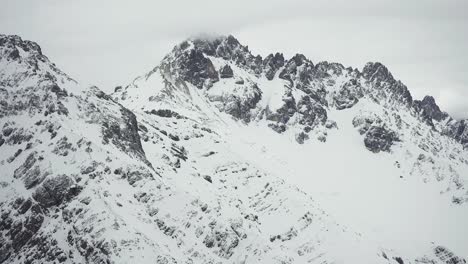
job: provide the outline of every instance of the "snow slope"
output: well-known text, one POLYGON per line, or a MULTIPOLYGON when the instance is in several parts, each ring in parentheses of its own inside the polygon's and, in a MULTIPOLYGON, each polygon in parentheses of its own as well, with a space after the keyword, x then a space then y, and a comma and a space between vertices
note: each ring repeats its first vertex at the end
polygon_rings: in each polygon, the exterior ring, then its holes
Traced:
MULTIPOLYGON (((154 109, 167 109, 182 114, 189 109, 198 109, 196 113, 205 117, 198 120, 222 136, 229 150, 246 159, 249 163, 313 196, 326 211, 353 229, 363 234, 372 242, 392 248, 414 261, 424 252, 435 245, 444 245, 464 255, 468 254, 467 228, 462 224, 467 220, 465 183, 468 175, 467 156, 462 143, 447 135, 442 128, 454 120, 443 112, 443 120, 427 119, 427 114, 412 104, 421 101, 413 100, 404 85, 394 79, 385 67, 378 63, 370 64, 361 72, 337 64, 321 63, 315 66, 308 90, 299 87, 305 83, 300 78, 288 83, 290 79, 279 76, 288 72, 288 61, 284 62, 271 79, 257 71, 254 66, 248 64, 249 53, 246 49, 242 55, 226 56, 219 52, 231 37, 218 40, 192 40, 185 51, 183 43, 165 58, 156 78, 165 78, 165 82, 173 83, 171 94, 188 94, 192 95, 191 101, 167 105, 167 100, 163 100, 165 105, 139 104, 147 113, 154 109), (265 112, 274 112, 284 106, 291 97, 297 102, 313 90, 325 89, 323 97, 328 119, 322 127, 319 123, 307 134, 311 139, 302 144, 297 144, 297 135, 302 132, 301 119, 296 111, 286 123, 287 129, 278 133, 270 128, 272 119, 265 112), (196 87, 193 80, 180 81, 183 85, 177 85, 178 79, 178 59, 183 66, 185 58, 180 53, 189 53, 198 46, 201 51, 205 50, 204 45, 219 45, 212 51, 204 51, 205 57, 211 60, 213 67, 221 74, 226 64, 232 69, 232 77, 220 78, 202 87, 196 87), (399 135, 389 151, 367 148, 359 129, 372 121, 399 135), (240 104, 247 104, 258 90, 262 98, 247 111, 250 120, 233 113, 229 107, 233 100, 240 104), (340 107, 338 98, 344 94, 349 98, 359 98, 348 107, 340 107), (172 69, 163 68, 168 62, 177 65, 172 69), (235 60, 244 55, 240 65, 235 60), (213 114, 213 107, 221 111, 213 114)), ((168 89, 163 82, 155 83, 150 80, 123 88, 128 99, 122 99, 119 91, 113 95, 126 106, 138 112, 132 101, 133 96, 143 99, 137 89, 152 90, 152 96, 158 96, 160 90, 168 89)), ((300 69, 294 71, 299 77, 302 73, 300 69)), ((140 119, 153 118, 144 114, 140 119)), ((199 143, 209 146, 213 143, 199 143)), ((298 67, 307 68, 304 64, 298 67)))
POLYGON ((361 72, 335 64, 323 63, 314 65, 300 54, 286 61, 279 53, 263 59, 253 55, 232 36, 209 40, 195 39, 180 44, 155 68, 109 96, 95 87, 85 87, 64 74, 43 55, 38 45, 15 36, 0 35, 0 216, 0 263, 366 263, 464 263, 467 255, 466 198, 467 157, 464 148, 464 125, 436 111, 429 100, 409 100, 405 89, 379 64, 371 65, 361 72))

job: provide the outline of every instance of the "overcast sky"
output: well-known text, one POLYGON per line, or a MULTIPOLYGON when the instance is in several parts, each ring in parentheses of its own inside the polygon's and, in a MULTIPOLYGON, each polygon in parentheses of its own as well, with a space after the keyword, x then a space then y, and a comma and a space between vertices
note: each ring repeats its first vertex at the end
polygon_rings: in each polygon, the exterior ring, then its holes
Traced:
POLYGON ((150 70, 176 44, 190 36, 202 33, 233 34, 254 52, 263 56, 276 51, 282 52, 288 57, 296 53, 303 53, 315 63, 324 60, 340 62, 346 66, 361 68, 367 61, 379 61, 385 64, 397 79, 401 80, 408 86, 414 97, 419 98, 427 94, 433 95, 442 107, 457 118, 468 118, 468 0, 357 0, 232 0, 164 1, 160 0, 130 1, 108 0, 40 0, 0 0, 0 34, 18 34, 24 38, 38 42, 46 55, 62 69, 76 79, 88 84, 95 84, 105 91, 112 91, 115 86, 128 84, 133 78, 150 70))

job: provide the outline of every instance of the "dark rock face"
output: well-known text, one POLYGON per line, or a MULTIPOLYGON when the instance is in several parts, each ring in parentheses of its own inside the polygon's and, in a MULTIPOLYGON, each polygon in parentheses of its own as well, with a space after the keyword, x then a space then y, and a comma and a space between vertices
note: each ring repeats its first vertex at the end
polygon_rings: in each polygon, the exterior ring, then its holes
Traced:
POLYGON ((45 207, 49 207, 58 205, 65 201, 70 199, 78 194, 81 188, 77 186, 74 181, 70 176, 64 175, 60 175, 58 176, 48 178, 37 188, 33 194, 33 198, 40 204, 45 207))
POLYGON ((407 107, 414 110, 418 116, 430 126, 434 127, 433 121, 442 121, 446 119, 450 120, 444 128, 443 126, 441 133, 453 138, 458 141, 466 147, 468 143, 468 132, 466 128, 466 121, 454 121, 447 113, 440 110, 433 97, 429 96, 425 96, 422 100, 413 100, 411 95, 406 86, 399 81, 395 80, 392 75, 385 66, 378 62, 376 63, 367 63, 362 72, 362 76, 370 82, 371 82, 376 89, 385 91, 385 93, 377 93, 376 99, 383 99, 389 102, 395 102, 400 103, 407 107))
POLYGON ((152 178, 152 174, 142 168, 141 170, 130 171, 127 176, 127 179, 130 185, 134 185, 137 182, 143 179, 148 178, 152 178))
POLYGON ((307 140, 309 139, 309 137, 306 133, 302 132, 301 132, 295 136, 295 139, 297 143, 302 144, 307 140))
POLYGON ((434 248, 434 252, 437 257, 442 261, 447 264, 465 264, 466 262, 466 260, 461 258, 457 256, 452 252, 446 248, 441 246, 438 246, 434 248))
POLYGON ((315 69, 313 63, 307 59, 303 54, 297 54, 288 60, 283 70, 279 73, 279 78, 290 81, 291 87, 295 85, 298 89, 302 90, 309 85, 311 80, 315 73, 315 69))
MULTIPOLYGON (((163 71, 171 73, 176 70, 184 82, 188 82, 199 88, 205 87, 210 88, 213 83, 219 81, 219 77, 210 59, 204 55, 221 58, 234 63, 238 66, 248 70, 259 76, 262 71, 262 60, 261 56, 253 56, 247 47, 241 45, 237 39, 230 35, 226 37, 210 38, 198 38, 186 41, 174 48, 172 55, 166 57, 161 65, 163 71)), ((226 67, 222 69, 221 78, 231 78, 231 71, 226 67)))
POLYGON ((49 86, 48 89, 50 92, 55 93, 58 98, 63 97, 69 96, 68 95, 68 93, 64 90, 59 87, 59 85, 55 84, 53 84, 49 86))
POLYGON ((14 130, 12 127, 4 127, 3 132, 3 136, 8 137, 11 135, 14 130))
POLYGON ((414 102, 413 106, 420 115, 429 120, 433 120, 440 121, 448 117, 448 113, 442 112, 432 96, 425 96, 422 101, 416 100, 414 102))
POLYGON ((221 67, 220 74, 220 78, 232 78, 233 76, 233 71, 230 66, 226 64, 222 69, 221 67))
POLYGON ((382 64, 378 62, 370 62, 365 65, 362 72, 362 76, 368 81, 372 83, 375 88, 379 90, 382 89, 387 92, 379 94, 380 97, 389 101, 401 103, 407 107, 412 107, 413 99, 409 91, 405 85, 399 81, 395 80, 393 76, 387 68, 382 64))
POLYGON ((30 189, 43 181, 48 174, 45 170, 45 172, 41 171, 40 166, 36 164, 37 162, 37 152, 32 152, 28 156, 23 164, 15 170, 14 175, 15 178, 22 178, 24 182, 26 189, 30 189))
POLYGON ((374 126, 370 127, 365 136, 364 143, 367 149, 375 153, 382 151, 389 152, 391 147, 395 141, 399 141, 398 137, 394 132, 387 129, 383 127, 374 126))
POLYGON ((205 57, 203 53, 197 50, 191 50, 185 59, 180 61, 182 62, 181 68, 184 73, 183 77, 185 81, 187 81, 193 84, 198 88, 202 88, 206 81, 206 80, 210 80, 213 82, 219 81, 218 75, 212 63, 209 59, 205 57))
POLYGON ((148 113, 162 117, 167 118, 172 118, 181 119, 185 118, 178 113, 174 111, 167 109, 160 109, 156 110, 154 109, 149 112, 148 113))
POLYGON ((68 142, 68 138, 65 136, 58 140, 54 149, 52 152, 53 153, 57 155, 63 156, 67 156, 71 151, 76 151, 76 148, 74 148, 72 143, 68 142))
POLYGON ((391 83, 395 82, 395 80, 389 70, 382 63, 378 62, 368 62, 364 67, 362 71, 362 73, 363 77, 372 82, 380 83, 383 82, 387 82, 391 83))
POLYGON ((262 98, 262 93, 257 84, 250 81, 248 81, 235 87, 235 89, 242 91, 239 96, 239 93, 227 94, 212 96, 209 97, 210 101, 215 102, 218 104, 217 106, 219 110, 224 112, 232 116, 236 119, 241 120, 247 123, 251 121, 252 115, 251 110, 255 108, 257 104, 262 98))
POLYGON ((12 207, 17 209, 15 210, 23 216, 15 220, 13 213, 2 213, 2 220, 0 226, 0 232, 6 231, 5 236, 0 236, 0 253, 0 263, 2 263, 10 257, 13 252, 17 252, 27 245, 40 229, 44 221, 44 214, 40 206, 36 204, 30 199, 25 200, 24 203, 22 199, 15 202, 21 202, 18 209, 14 204, 12 207))
POLYGON ((261 56, 253 56, 249 51, 248 47, 241 45, 237 39, 231 35, 221 40, 215 51, 216 56, 228 60, 233 61, 235 64, 250 70, 259 75, 262 71, 261 65, 263 60, 262 60, 261 56))
POLYGON ((12 134, 5 140, 7 144, 12 145, 20 144, 23 142, 29 142, 33 137, 32 133, 29 131, 23 128, 19 128, 21 129, 14 129, 12 134))
POLYGON ((404 262, 402 258, 400 257, 394 257, 393 259, 399 264, 404 264, 404 262))
MULTIPOLYGON (((260 75, 262 71, 262 63, 263 61, 261 56, 253 56, 247 47, 242 45, 236 38, 230 35, 226 37, 208 38, 198 38, 190 40, 194 43, 195 48, 201 51, 207 55, 225 59, 234 63, 238 66, 248 70, 252 72, 257 75, 260 75)), ((187 41, 185 45, 186 47, 189 45, 187 41)))
POLYGON ((242 78, 238 78, 237 80, 236 78, 235 84, 237 84, 241 85, 245 83, 243 79, 242 78))
POLYGON ((297 111, 300 115, 299 124, 310 127, 314 127, 318 124, 324 124, 327 120, 327 112, 324 107, 311 96, 305 96, 299 100, 296 107, 297 111))
POLYGON ((111 255, 115 249, 116 245, 112 244, 108 241, 104 239, 97 240, 91 239, 83 234, 82 235, 83 229, 77 228, 78 234, 75 233, 75 231, 70 231, 67 237, 67 241, 70 245, 75 247, 78 251, 81 256, 83 256, 87 263, 112 263, 111 255))
POLYGON ((170 151, 172 155, 176 158, 176 162, 172 165, 176 168, 180 168, 181 166, 181 161, 187 161, 188 157, 188 154, 185 148, 181 146, 179 146, 172 142, 170 151))
POLYGON ((304 131, 296 135, 296 141, 301 144, 303 144, 305 140, 309 139, 308 133, 316 126, 325 124, 327 120, 327 111, 317 97, 313 93, 304 96, 297 101, 289 90, 283 97, 284 104, 274 112, 272 112, 267 109, 265 112, 266 119, 273 122, 268 125, 270 128, 279 133, 286 131, 287 125, 293 116, 295 117, 293 121, 298 123, 302 127, 304 131))
POLYGON ((350 92, 350 90, 345 87, 343 87, 339 92, 338 94, 334 96, 333 100, 334 100, 335 107, 339 110, 350 108, 356 104, 359 100, 358 99, 354 94, 350 92))
POLYGON ((102 128, 103 142, 106 144, 111 143, 113 144, 123 151, 127 153, 131 153, 137 156, 146 160, 144 152, 141 143, 140 137, 138 133, 138 124, 135 115, 131 111, 127 109, 122 107, 120 110, 121 114, 121 119, 110 119, 103 122, 102 128))
POLYGON ((204 87, 209 87, 215 82, 219 80, 218 74, 212 63, 210 59, 206 58, 202 51, 198 49, 193 49, 183 50, 176 47, 176 51, 174 54, 175 58, 170 59, 166 58, 164 63, 161 65, 164 71, 171 72, 176 69, 180 75, 180 76, 183 81, 188 82, 194 85, 200 89, 204 87))
POLYGON ((229 96, 225 103, 225 112, 240 120, 242 120, 246 122, 250 122, 251 116, 250 110, 255 108, 256 104, 261 100, 261 93, 258 87, 253 87, 253 93, 249 95, 245 98, 240 98, 234 95, 229 96))
POLYGON ((458 121, 452 120, 446 126, 442 132, 443 134, 448 135, 448 136, 453 138, 459 142, 466 148, 468 147, 468 120, 462 120, 458 121))
POLYGON ((278 122, 279 123, 286 124, 289 120, 294 114, 297 110, 296 106, 296 102, 290 91, 283 97, 283 99, 284 105, 275 112, 269 112, 267 111, 266 115, 266 119, 272 121, 278 122))
POLYGON ((212 183, 212 179, 211 176, 207 175, 205 175, 204 174, 203 179, 205 179, 207 182, 212 183))
POLYGON ((32 200, 33 199, 28 198, 30 199, 28 199, 18 208, 18 212, 21 214, 23 214, 27 212, 31 207, 33 203, 32 200))
POLYGON ((0 34, 0 46, 5 53, 0 55, 11 60, 16 60, 20 58, 20 54, 18 49, 21 49, 34 55, 35 56, 43 56, 40 46, 36 43, 31 41, 23 40, 17 35, 4 35, 0 34))
POLYGON ((221 228, 216 225, 216 221, 209 224, 210 232, 204 237, 203 244, 208 248, 215 248, 218 255, 223 258, 227 259, 233 255, 234 250, 238 245, 240 241, 239 234, 233 231, 238 228, 221 228))
POLYGON ((11 251, 11 245, 6 243, 4 239, 5 238, 0 237, 0 263, 2 263, 7 260, 10 256, 11 254, 10 249, 11 251))
POLYGON ((358 128, 359 133, 365 137, 364 140, 365 147, 369 150, 375 153, 382 151, 389 152, 393 144, 400 141, 397 133, 389 129, 386 125, 380 118, 373 116, 357 116, 352 121, 354 127, 358 128))
POLYGON ((265 76, 268 80, 272 80, 274 77, 277 71, 283 66, 284 66, 285 61, 282 53, 276 53, 275 55, 271 54, 266 57, 263 62, 264 72, 265 70, 265 76))
POLYGON ((344 66, 342 64, 338 63, 331 63, 326 61, 322 61, 315 65, 316 76, 319 78, 323 78, 328 77, 332 74, 335 75, 340 75, 342 74, 344 70, 344 66))

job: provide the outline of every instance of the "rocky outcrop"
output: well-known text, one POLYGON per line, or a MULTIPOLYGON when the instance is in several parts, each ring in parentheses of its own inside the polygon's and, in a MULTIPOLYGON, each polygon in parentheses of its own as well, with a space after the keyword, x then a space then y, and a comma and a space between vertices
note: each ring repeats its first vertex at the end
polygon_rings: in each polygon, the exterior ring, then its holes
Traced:
POLYGON ((174 76, 179 76, 184 81, 192 84, 199 88, 210 87, 221 78, 229 78, 233 77, 231 68, 227 65, 222 68, 219 74, 214 67, 212 61, 207 57, 211 56, 224 59, 233 63, 256 74, 262 73, 262 60, 261 56, 253 56, 250 52, 247 47, 241 45, 237 39, 232 36, 227 37, 207 38, 195 38, 184 42, 174 48, 171 54, 165 57, 161 65, 162 71, 170 73, 174 76))
POLYGON ((49 177, 35 190, 33 194, 33 198, 40 204, 45 207, 55 206, 60 204, 65 201, 69 200, 75 196, 80 192, 81 188, 77 185, 72 177, 65 175, 58 175, 60 176, 49 177))
POLYGON ((0 46, 1 48, 0 57, 7 58, 7 60, 17 60, 22 59, 19 51, 25 52, 31 56, 35 57, 42 60, 45 58, 40 47, 37 43, 31 41, 23 40, 17 35, 4 35, 0 34, 0 46))
POLYGON ((272 80, 279 69, 284 66, 285 62, 285 60, 282 53, 276 53, 275 55, 271 54, 266 57, 263 62, 263 68, 265 76, 268 80, 272 80))
POLYGON ((290 87, 293 88, 293 87, 303 91, 307 89, 315 73, 315 69, 313 63, 309 60, 302 54, 297 54, 291 58, 285 65, 283 70, 279 73, 279 78, 290 81, 290 87))
POLYGON ((221 68, 220 73, 220 78, 232 78, 233 76, 233 72, 230 66, 226 64, 225 66, 221 68))
POLYGON ((390 151, 392 145, 399 140, 395 132, 389 130, 384 127, 372 126, 368 129, 365 135, 364 142, 366 148, 371 151, 377 153, 382 151, 386 152, 390 151))
POLYGON ((157 110, 153 109, 153 110, 146 112, 153 115, 161 116, 159 117, 169 118, 184 119, 185 117, 174 111, 167 109, 159 109, 157 110))
POLYGON ((354 127, 358 128, 359 133, 364 136, 364 144, 367 149, 375 153, 382 152, 390 152, 392 146, 395 142, 399 142, 400 140, 397 133, 388 128, 388 126, 379 118, 375 116, 358 116, 353 119, 353 123, 354 127))
POLYGON ((212 248, 216 249, 217 255, 223 258, 228 259, 232 256, 236 247, 238 246, 241 239, 246 237, 237 231, 241 226, 236 227, 236 226, 228 228, 224 228, 214 221, 208 225, 209 229, 206 235, 203 240, 203 243, 207 248, 212 249, 212 248))
POLYGON ((229 96, 224 103, 225 104, 224 109, 225 112, 240 120, 242 120, 248 123, 251 119, 251 115, 250 110, 254 108, 261 98, 261 92, 254 92, 246 100, 242 98, 235 96, 229 96))
POLYGON ((368 62, 364 67, 362 71, 362 76, 366 79, 378 85, 379 86, 384 82, 390 83, 394 83, 396 81, 395 80, 389 70, 382 63, 378 62, 368 62))
POLYGON ((401 104, 407 107, 411 106, 413 101, 412 97, 409 91, 405 85, 399 81, 395 80, 393 76, 387 68, 382 64, 378 62, 368 62, 364 67, 362 71, 363 78, 370 82, 377 91, 376 96, 381 100, 385 100, 388 102, 394 103, 401 104), (381 90, 386 92, 377 92, 381 90))
POLYGON ((345 70, 344 66, 342 64, 338 63, 323 61, 321 62, 320 62, 315 65, 316 75, 317 78, 326 78, 332 76, 338 76, 342 75, 345 70))
POLYGON ((449 264, 465 264, 466 262, 466 260, 461 258, 458 256, 457 256, 452 252, 448 249, 442 246, 438 246, 434 248, 434 252, 437 257, 444 263, 449 264))
POLYGON ((289 91, 283 96, 283 100, 284 104, 278 109, 274 112, 269 112, 269 109, 267 109, 266 114, 266 119, 278 123, 275 127, 281 127, 283 128, 279 130, 275 129, 275 131, 280 132, 284 132, 285 126, 284 126, 289 120, 297 111, 296 103, 295 99, 290 91, 289 91))
POLYGON ((225 95, 221 97, 214 97, 210 98, 215 102, 219 102, 223 105, 219 109, 239 120, 241 120, 247 123, 251 121, 252 115, 251 110, 255 108, 257 104, 262 98, 262 94, 260 90, 256 84, 249 82, 240 87, 244 92, 243 94, 239 96, 235 94, 229 95, 225 95))
POLYGON ((179 50, 174 53, 175 58, 167 58, 161 65, 162 69, 168 72, 174 72, 176 69, 182 80, 190 83, 201 89, 201 88, 205 87, 209 87, 215 82, 219 81, 219 76, 210 59, 206 58, 203 52, 197 49, 190 49, 184 50, 183 47, 185 46, 181 46, 179 50))
POLYGON ((5 235, 0 237, 1 244, 0 245, 0 263, 2 263, 8 259, 11 255, 25 247, 37 233, 41 228, 45 218, 44 213, 40 206, 29 199, 25 200, 24 198, 17 198, 10 206, 15 210, 9 211, 2 211, 0 228, 0 232, 6 232, 5 235), (15 212, 20 213, 22 217, 15 218, 15 212))
POLYGON ((336 109, 341 110, 353 107, 354 105, 358 103, 359 99, 346 87, 345 86, 341 89, 340 89, 338 93, 334 95, 333 100, 334 105, 336 109))
POLYGON ((103 138, 103 143, 106 144, 111 143, 127 153, 131 153, 140 158, 145 159, 145 154, 143 150, 138 132, 138 124, 134 113, 122 107, 120 110, 121 116, 113 117, 102 121, 102 128, 101 130, 103 138))
POLYGON ((443 128, 442 133, 456 140, 462 144, 465 148, 468 148, 468 120, 452 120, 447 123, 447 125, 443 128))
POLYGON ((14 178, 20 179, 19 178, 23 179, 26 189, 30 189, 41 183, 49 174, 48 170, 41 169, 38 163, 38 158, 43 159, 43 157, 38 157, 38 152, 31 152, 28 156, 22 165, 14 171, 14 178))
POLYGON ((243 46, 234 36, 230 35, 225 37, 202 37, 190 39, 190 40, 185 42, 188 46, 190 41, 193 45, 193 48, 200 51, 209 56, 217 57, 233 63, 258 75, 262 72, 262 57, 252 55, 247 46, 243 46))
POLYGON ((446 118, 448 117, 448 113, 442 112, 432 96, 425 96, 422 101, 416 100, 414 100, 414 107, 419 114, 424 118, 433 121, 431 120, 441 121, 446 118))

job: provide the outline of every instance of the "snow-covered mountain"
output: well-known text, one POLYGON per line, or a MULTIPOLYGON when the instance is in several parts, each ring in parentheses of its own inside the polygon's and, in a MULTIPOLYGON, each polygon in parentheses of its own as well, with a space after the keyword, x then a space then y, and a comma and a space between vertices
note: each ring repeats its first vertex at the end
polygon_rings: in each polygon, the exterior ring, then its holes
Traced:
POLYGON ((361 263, 464 263, 468 252, 468 193, 466 187, 468 176, 468 121, 458 121, 441 111, 431 96, 415 101, 405 85, 395 79, 384 65, 370 62, 361 70, 344 67, 340 64, 324 62, 316 64, 299 54, 287 60, 279 53, 265 57, 255 56, 232 36, 190 39, 176 46, 154 69, 108 95, 94 87, 84 87, 62 72, 43 55, 38 45, 15 36, 0 35, 0 263, 361 263))

